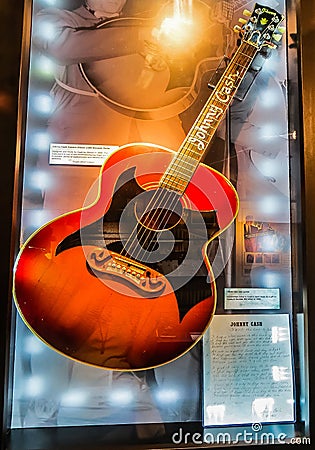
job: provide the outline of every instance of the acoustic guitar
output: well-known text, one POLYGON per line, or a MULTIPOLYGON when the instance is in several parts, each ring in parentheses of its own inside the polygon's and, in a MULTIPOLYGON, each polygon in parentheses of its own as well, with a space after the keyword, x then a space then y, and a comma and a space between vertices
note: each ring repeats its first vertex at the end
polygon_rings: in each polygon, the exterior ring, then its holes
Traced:
POLYGON ((216 243, 216 237, 232 224, 238 212, 238 196, 232 184, 219 172, 201 163, 208 146, 234 95, 257 53, 264 45, 275 46, 272 42, 280 39, 277 28, 284 17, 273 9, 256 4, 253 13, 240 32, 242 40, 221 78, 177 152, 155 145, 141 143, 122 146, 107 158, 100 172, 98 197, 93 203, 57 218, 37 230, 23 246, 16 261, 14 281, 14 295, 17 307, 24 321, 33 332, 52 348, 71 358, 94 366, 117 370, 138 370, 165 364, 184 354, 201 338, 215 312, 216 288, 211 262, 216 243))

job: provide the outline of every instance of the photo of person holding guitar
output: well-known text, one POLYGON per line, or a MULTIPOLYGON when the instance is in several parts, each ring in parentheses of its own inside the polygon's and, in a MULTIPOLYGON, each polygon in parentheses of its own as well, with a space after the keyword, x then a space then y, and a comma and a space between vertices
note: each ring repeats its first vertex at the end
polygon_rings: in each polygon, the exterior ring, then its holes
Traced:
MULTIPOLYGON (((121 145, 131 142, 150 142, 176 149, 186 136, 179 114, 196 99, 197 69, 200 59, 216 52, 215 46, 210 47, 206 55, 197 56, 192 63, 184 61, 190 51, 175 57, 172 45, 160 45, 166 35, 156 30, 155 26, 160 26, 165 15, 173 14, 173 1, 160 1, 150 5, 135 1, 88 0, 71 9, 47 8, 39 10, 34 17, 33 33, 34 51, 47 57, 54 65, 54 83, 50 92, 53 104, 48 120, 47 132, 50 142, 62 144, 84 144, 121 145), (171 73, 167 51, 172 51, 173 69, 171 73), (190 70, 189 81, 185 80, 186 69, 190 70), (191 83, 191 87, 180 86, 184 82, 191 83), (161 17, 157 17, 157 11, 161 11, 161 17), (185 62, 183 68, 179 61, 185 62), (162 9, 167 4, 167 10, 162 9)), ((47 154, 40 154, 38 166, 42 171, 50 173, 56 181, 52 190, 48 186, 43 194, 45 208, 61 212, 81 206, 88 188, 97 177, 98 167, 72 167, 47 165, 47 154), (70 195, 73 184, 77 185, 75 196, 70 195)), ((206 66, 214 69, 220 59, 211 57, 206 66)), ((198 0, 197 4, 205 13, 207 23, 209 14, 207 6, 198 0)), ((174 52, 181 52, 184 45, 181 41, 174 52)), ((176 37, 178 28, 171 30, 176 37)), ((196 20, 200 18, 199 8, 196 20)), ((167 33, 168 40, 173 38, 167 33)))
MULTIPOLYGON (((73 10, 50 8, 39 11, 34 20, 34 41, 36 49, 50 58, 56 65, 55 83, 51 92, 53 99, 53 108, 48 125, 48 130, 54 142, 66 143, 107 144, 121 145, 127 142, 142 140, 153 142, 158 139, 154 131, 159 129, 159 143, 172 146, 177 145, 184 135, 177 117, 161 121, 153 126, 150 121, 136 121, 131 117, 116 111, 112 106, 104 101, 82 72, 81 64, 91 64, 96 61, 103 62, 102 73, 108 83, 108 89, 119 91, 127 84, 133 69, 127 56, 133 57, 134 65, 144 63, 153 74, 163 72, 163 78, 167 72, 165 64, 154 43, 151 23, 139 21, 135 23, 123 19, 123 10, 127 0, 116 1, 102 0, 103 1, 89 0, 73 10), (124 65, 125 58, 128 69, 124 65), (45 31, 51 29, 51 33, 45 31)), ((154 95, 154 90, 150 88, 150 95, 154 95)))

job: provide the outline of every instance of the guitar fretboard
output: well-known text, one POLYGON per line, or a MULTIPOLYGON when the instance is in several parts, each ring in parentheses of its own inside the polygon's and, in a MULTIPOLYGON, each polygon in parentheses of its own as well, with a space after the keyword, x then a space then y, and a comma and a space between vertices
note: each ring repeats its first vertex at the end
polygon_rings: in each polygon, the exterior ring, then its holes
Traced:
POLYGON ((183 194, 189 183, 206 150, 225 114, 237 90, 248 70, 257 52, 257 46, 246 42, 242 42, 225 70, 216 86, 196 120, 191 129, 160 181, 160 187, 172 190, 177 192, 183 194))

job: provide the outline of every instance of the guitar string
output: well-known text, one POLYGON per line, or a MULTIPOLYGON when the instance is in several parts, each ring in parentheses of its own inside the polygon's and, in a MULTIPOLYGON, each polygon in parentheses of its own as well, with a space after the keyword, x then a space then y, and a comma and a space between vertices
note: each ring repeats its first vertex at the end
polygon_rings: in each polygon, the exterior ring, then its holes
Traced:
MULTIPOLYGON (((193 137, 196 135, 196 131, 193 132, 188 135, 185 140, 181 147, 185 151, 181 152, 179 151, 171 163, 169 168, 166 174, 162 178, 161 182, 165 182, 165 184, 170 185, 175 185, 170 181, 174 175, 174 173, 178 173, 178 168, 184 164, 181 163, 187 164, 184 160, 188 156, 190 160, 195 159, 197 168, 199 162, 202 157, 204 152, 200 153, 198 158, 193 157, 191 153, 197 153, 196 150, 193 150, 193 144, 187 142, 189 137, 193 137), (168 182, 167 177, 169 180, 168 182)), ((195 130, 200 123, 201 125, 209 108, 206 109, 197 120, 193 126, 193 130, 195 130)), ((215 130, 207 137, 210 142, 211 140, 220 121, 221 120, 216 120, 217 124, 211 129, 215 130)), ((245 54, 241 52, 243 54, 250 59, 250 63, 252 60, 252 55, 245 54)), ((236 65, 240 65, 240 60, 236 61, 236 65)), ((244 75, 240 75, 240 82, 244 75)), ((216 102, 216 99, 210 103, 213 104, 216 102)), ((217 91, 220 86, 219 82, 216 91, 217 91)), ((228 72, 225 72, 225 76, 226 76, 228 72)), ((255 52, 257 50, 254 48, 255 52)), ((178 186, 180 184, 177 182, 178 186)), ((188 164, 193 165, 189 163, 188 164)))
MULTIPOLYGON (((157 232, 156 230, 147 228, 140 221, 140 225, 144 228, 142 228, 142 233, 138 233, 138 223, 133 230, 130 236, 126 242, 125 247, 127 253, 131 253, 132 246, 139 243, 145 237, 145 233, 149 233, 143 243, 145 246, 150 238, 150 233, 153 237, 157 232), (134 235, 136 236, 130 244, 128 243, 134 235), (127 243, 129 248, 127 250, 127 243)), ((143 213, 142 217, 147 213, 154 210, 154 216, 159 209, 157 203, 159 201, 161 205, 165 205, 165 197, 169 194, 174 193, 174 191, 163 189, 161 198, 161 192, 157 197, 155 192, 145 210, 143 213), (155 204, 152 205, 150 204, 155 201, 155 204)), ((143 250, 140 245, 138 249, 138 253, 131 256, 136 259, 140 257, 141 251, 146 252, 146 250, 143 250)), ((157 221, 161 217, 159 212, 159 216, 155 218, 155 222, 152 226, 156 226, 157 221)), ((175 203, 171 203, 169 208, 173 208, 175 205, 175 203)), ((163 221, 168 210, 165 210, 164 218, 162 219, 163 221)), ((160 191, 162 189, 157 189, 160 191)))
POLYGON ((152 240, 157 234, 162 232, 165 223, 167 224, 171 216, 174 212, 173 209, 176 205, 178 199, 175 195, 173 202, 172 198, 168 199, 167 196, 176 193, 173 191, 164 189, 163 192, 164 199, 160 198, 159 200, 163 206, 163 209, 158 206, 154 210, 154 215, 159 212, 159 213, 155 220, 154 224, 152 224, 152 229, 148 228, 141 223, 139 224, 143 227, 142 229, 143 231, 141 237, 137 237, 137 241, 133 241, 133 243, 139 242, 138 251, 139 252, 132 256, 136 259, 141 258, 141 252, 143 255, 142 260, 146 252, 150 251, 148 247, 156 242, 152 240), (160 209, 165 212, 162 218, 160 210, 160 209), (145 239, 143 243, 140 242, 143 237, 145 239), (168 205, 170 199, 171 203, 168 205), (147 245, 146 250, 144 247, 147 245), (157 229, 155 228, 160 227, 157 229))
MULTIPOLYGON (((187 146, 185 151, 185 145, 181 147, 184 148, 184 152, 181 154, 179 158, 178 159, 178 155, 176 155, 177 159, 175 159, 175 164, 174 161, 170 165, 170 170, 168 170, 167 175, 164 179, 165 180, 168 176, 168 178, 173 177, 173 175, 176 170, 176 164, 178 168, 180 166, 180 162, 183 162, 183 160, 187 155, 187 146), (174 173, 169 173, 172 171, 174 173)), ((247 50, 243 48, 245 46, 240 46, 237 57, 238 55, 242 55, 243 55, 249 58, 251 63, 252 57, 252 56, 247 54, 247 53, 242 52, 241 50, 247 50)), ((242 56, 239 57, 241 58, 235 58, 234 65, 235 65, 241 66, 245 68, 246 69, 245 74, 248 68, 244 67, 240 62, 241 59, 242 61, 242 56)), ((161 220, 161 215, 159 214, 157 218, 156 216, 154 227, 156 226, 157 220, 160 220, 160 222, 164 220, 167 214, 167 210, 165 210, 164 216, 161 220)), ((169 180, 167 185, 171 187, 171 189, 176 187, 177 188, 176 184, 179 185, 179 182, 175 180, 176 185, 173 180, 170 184, 169 180)), ((199 121, 197 119, 196 124, 200 123, 203 119, 207 110, 209 109, 205 108, 204 114, 200 114, 199 121)), ((232 69, 229 67, 233 66, 233 64, 229 64, 231 65, 227 68, 230 70, 225 71, 225 75, 226 77, 229 71, 230 73, 232 69)), ((224 84, 224 77, 221 83, 219 81, 216 91, 220 88, 220 84, 224 84)), ((240 78, 239 84, 243 78, 244 75, 241 75, 237 78, 240 78)), ((163 200, 160 198, 157 197, 155 202, 163 200)), ((143 234, 148 231, 146 229, 143 233, 143 234)), ((188 148, 188 152, 192 150, 188 148)), ((147 240, 151 237, 147 236, 147 240)), ((197 159, 197 163, 196 168, 198 164, 198 160, 197 159)), ((191 133, 192 136, 195 133, 191 133)), ((170 213, 169 218, 170 216, 173 213, 170 213)), ((250 62, 249 64, 248 62, 248 67, 250 64, 250 62)), ((235 91, 237 89, 237 85, 236 87, 235 91)), ((177 199, 175 198, 175 203, 177 199)), ((211 136, 210 141, 212 137, 213 136, 211 136)), ((256 51, 255 47, 254 50, 256 51)), ((211 133, 214 134, 214 132, 211 133)), ((234 96, 233 94, 232 97, 234 96)), ((153 217, 154 219, 154 214, 153 217)))
MULTIPOLYGON (((177 165, 178 167, 179 166, 183 159, 187 156, 191 158, 196 159, 197 164, 195 165, 198 165, 201 158, 202 158, 203 154, 200 155, 198 159, 191 156, 191 152, 196 152, 196 150, 193 150, 193 144, 189 143, 185 146, 185 141, 187 141, 189 137, 193 137, 197 134, 193 132, 194 133, 190 133, 190 136, 187 136, 182 146, 185 150, 182 154, 177 160, 172 162, 170 167, 173 172, 176 172, 177 167, 176 168, 176 163, 177 161, 177 165)), ((218 120, 219 119, 215 120, 218 122, 214 127, 210 127, 215 131, 210 132, 208 138, 210 142, 212 138, 215 133, 215 132, 220 121, 220 119, 218 120)), ((198 125, 202 123, 208 110, 208 108, 202 115, 199 121, 195 123, 194 129, 196 129, 198 125)), ((244 54, 244 55, 252 60, 253 56, 242 53, 240 54, 244 54)), ((215 99, 210 103, 214 104, 215 102, 219 103, 219 101, 215 99)), ((216 86, 216 92, 220 87, 218 82, 218 84, 217 88, 216 86)), ((168 176, 169 172, 165 175, 164 180, 168 176)), ((243 76, 240 76, 241 80, 242 80, 243 76)), ((214 105, 218 107, 218 104, 214 105)), ((237 61, 236 65, 239 64, 237 61)), ((254 47, 255 51, 257 50, 254 47)))
MULTIPOLYGON (((238 84, 236 84, 236 89, 234 89, 234 93, 231 96, 231 100, 234 96, 234 94, 247 71, 249 66, 252 61, 253 56, 249 55, 246 53, 241 52, 241 50, 245 50, 247 49, 243 49, 244 45, 243 46, 241 45, 238 50, 235 54, 235 57, 232 65, 232 61, 224 73, 217 86, 215 90, 216 91, 220 90, 220 86, 222 83, 224 87, 224 79, 228 74, 230 71, 230 74, 234 65, 243 67, 243 69, 246 69, 242 75, 238 76, 239 80, 238 84), (247 65, 248 67, 244 66, 240 62, 242 59, 242 55, 246 56, 246 57, 250 58, 250 61, 247 65), (240 57, 237 59, 238 55, 240 57)), ((188 153, 187 152, 187 145, 185 150, 185 140, 181 147, 182 148, 184 148, 184 152, 178 157, 178 154, 175 155, 175 160, 172 161, 169 167, 173 172, 174 173, 176 169, 176 164, 178 168, 180 164, 183 160, 187 154, 192 151, 191 146, 192 145, 188 145, 188 153)), ((205 114, 208 110, 207 106, 212 103, 213 105, 213 103, 209 101, 211 100, 211 96, 210 95, 208 103, 202 111, 195 122, 196 127, 199 122, 200 124, 201 122, 201 118, 203 121, 205 114)), ((166 216, 167 215, 169 210, 165 210, 165 212, 163 217, 161 220, 161 215, 160 211, 158 215, 155 219, 155 224, 153 225, 153 229, 156 225, 158 220, 162 221, 165 220, 166 216)), ((168 186, 172 189, 170 190, 175 190, 177 191, 179 186, 179 182, 175 180, 175 184, 173 180, 170 184, 168 180, 168 186)), ((159 196, 156 196, 155 203, 156 204, 159 200, 161 205, 163 206, 163 201, 166 195, 169 195, 165 192, 163 197, 162 198, 160 193, 159 196)), ((148 230, 144 225, 143 227, 143 232, 141 237, 140 235, 140 240, 144 235, 144 234, 148 232, 148 230)), ((158 232, 154 231, 151 231, 150 229, 150 232, 147 237, 146 240, 151 239, 150 234, 154 233, 154 235, 158 232)), ((255 47, 251 46, 247 48, 253 49, 255 54, 257 50, 255 47)), ((197 163, 196 167, 197 167, 202 156, 202 154, 201 154, 197 161, 197 163)), ((138 258, 141 252, 141 246, 140 249, 135 257, 138 258)), ((176 200, 177 202, 177 198, 175 198, 173 205, 170 205, 170 209, 175 205, 176 200)), ((212 135, 208 138, 210 142, 215 132, 212 132, 212 135)), ((169 169, 167 174, 164 178, 170 177, 169 169)), ((155 209, 155 211, 151 220, 155 217, 154 216, 158 210, 159 209, 155 209)), ((169 214, 167 221, 171 217, 172 213, 170 210, 169 214)), ((146 212, 150 211, 151 206, 146 208, 146 212)), ((191 136, 194 136, 194 132, 188 134, 191 136)), ((150 202, 151 204, 154 199, 154 195, 150 202)), ((245 43, 245 47, 247 46, 250 44, 245 43)), ((219 120, 217 125, 217 127, 220 122, 220 120, 219 120)), ((153 205, 152 209, 157 206, 153 205)), ((134 232, 138 231, 135 228, 134 232)), ((193 127, 193 132, 195 128, 195 127, 193 127)), ((183 191, 179 193, 183 193, 185 191, 183 191)), ((166 188, 165 191, 167 191, 166 188)), ((132 234, 130 237, 131 238, 132 234)), ((138 239, 139 241, 139 236, 138 239)))
MULTIPOLYGON (((175 156, 175 160, 170 164, 170 167, 164 179, 168 186, 175 187, 175 186, 180 188, 180 183, 175 180, 176 185, 170 180, 174 179, 174 173, 176 178, 177 172, 181 173, 182 171, 177 169, 188 164, 196 169, 200 161, 202 154, 198 158, 194 158, 195 160, 195 166, 191 162, 187 163, 187 156, 191 160, 192 145, 183 143, 182 147, 184 151, 180 154, 175 156), (167 178, 169 179, 167 182, 167 178)), ((209 108, 205 108, 201 116, 200 120, 197 120, 193 129, 195 131, 199 124, 203 122, 205 116, 209 108)), ((210 142, 220 121, 221 120, 217 120, 217 125, 212 127, 214 131, 210 132, 208 136, 208 141, 210 142)), ((252 60, 252 55, 245 54, 239 51, 240 54, 244 55, 250 59, 249 66, 252 60)), ((183 180, 189 183, 192 177, 193 173, 192 170, 188 180, 183 180)), ((240 75, 239 84, 245 75, 240 75)), ((189 135, 194 136, 196 132, 193 132, 189 135)), ((235 64, 240 65, 239 59, 235 64)), ((189 172, 190 169, 186 167, 186 171, 189 172)), ((214 105, 215 101, 212 101, 210 103, 214 105)), ((238 89, 236 84, 235 91, 238 89)), ((225 75, 226 76, 228 72, 226 70, 225 75)), ((257 51, 254 49, 254 53, 257 51)), ((234 69, 232 68, 230 72, 234 69)), ((232 97, 235 95, 233 93, 232 97)), ((245 72, 246 74, 247 67, 245 72)), ((219 82, 218 88, 220 84, 219 82)))
MULTIPOLYGON (((184 162, 185 165, 184 159, 188 156, 188 157, 196 160, 196 167, 198 166, 199 162, 203 155, 202 152, 197 159, 191 154, 197 151, 192 149, 193 144, 189 143, 187 144, 188 139, 195 136, 197 131, 190 133, 186 138, 183 144, 182 143, 182 148, 184 148, 184 152, 178 157, 170 163, 170 169, 162 179, 167 182, 167 178, 172 178, 173 174, 178 171, 178 167, 184 162)), ((197 120, 193 128, 196 129, 203 122, 208 110, 208 107, 201 115, 200 120, 197 120)), ((210 142, 216 130, 219 123, 221 122, 217 118, 215 126, 211 127, 213 130, 208 133, 208 138, 209 142, 210 142)), ((215 99, 210 103, 213 104, 218 103, 214 106, 218 106, 219 101, 215 99)), ((219 82, 216 88, 216 92, 221 87, 219 82)), ((252 56, 245 54, 246 58, 247 56, 252 62, 252 56)), ((238 60, 236 64, 240 65, 238 60)), ((227 71, 224 75, 227 76, 227 71)), ((243 76, 240 76, 242 81, 243 76)), ((224 86, 224 79, 222 82, 224 86)))
MULTIPOLYGON (((232 59, 234 59, 234 64, 238 65, 244 69, 244 74, 238 77, 240 79, 234 90, 233 94, 231 96, 231 100, 232 100, 236 91, 238 86, 247 72, 248 69, 257 50, 257 48, 249 43, 245 41, 243 41, 240 46, 237 50, 232 59), (245 66, 239 62, 242 58, 242 55, 247 57, 251 61, 244 61, 245 66), (241 51, 242 50, 246 51, 246 47, 248 49, 254 50, 253 55, 249 55, 241 51), (236 62, 237 57, 239 57, 238 62, 236 62)), ((184 152, 179 152, 181 156, 176 155, 170 165, 165 177, 163 176, 159 183, 160 187, 164 181, 168 187, 169 185, 172 191, 173 190, 177 191, 180 186, 179 177, 175 177, 175 181, 173 175, 176 171, 176 166, 179 167, 179 163, 182 162, 185 156, 187 160, 187 154, 191 157, 192 147, 188 143, 188 154, 187 151, 187 139, 181 147, 182 150, 184 147, 184 152), (170 179, 172 176, 173 180, 170 184, 170 180, 166 181, 168 177, 170 179)), ((233 65, 231 60, 231 63, 225 71, 223 75, 220 79, 218 85, 214 91, 218 91, 220 85, 223 84, 224 87, 224 75, 227 76, 233 65)), ((149 207, 154 199, 155 197, 155 203, 162 200, 161 194, 157 195, 153 195, 146 210, 149 211, 149 207)), ((202 123, 202 121, 198 119, 204 118, 205 111, 210 110, 205 107, 201 112, 197 119, 195 123, 202 123)), ((217 127, 220 122, 217 119, 217 123, 215 127, 213 127, 214 131, 208 137, 208 141, 210 142, 214 134, 217 127)), ((179 192, 183 194, 185 190, 191 179, 187 180, 181 180, 186 181, 186 185, 184 188, 184 190, 180 187, 179 192)), ((196 161, 195 165, 195 169, 196 169, 203 155, 203 151, 199 157, 196 161)), ((196 131, 194 135, 194 126, 193 128, 193 132, 188 134, 190 137, 196 135, 196 131)), ((145 226, 142 236, 148 230, 145 226)), ((212 103, 209 101, 206 105, 207 107, 212 103)), ((230 103, 230 101, 227 101, 227 107, 230 103)), ((131 236, 135 233, 131 233, 129 240, 131 239, 131 236)), ((137 231, 135 227, 134 232, 137 231)), ((163 216, 165 217, 166 212, 163 216)), ((158 219, 156 217, 156 222, 158 219)), ((211 95, 209 99, 211 99, 211 95)), ((274 19, 271 20, 274 21, 274 19)))
MULTIPOLYGON (((165 176, 163 176, 161 181, 167 181, 167 177, 172 177, 175 171, 177 174, 177 169, 182 162, 187 155, 188 157, 196 160, 196 165, 198 165, 200 160, 204 153, 198 154, 195 149, 193 151, 192 146, 189 142, 187 146, 188 138, 196 136, 196 131, 194 131, 188 135, 180 148, 184 148, 184 152, 180 152, 180 151, 175 155, 175 159, 171 162, 170 167, 165 176), (198 158, 194 158, 190 153, 196 153, 200 156, 198 158), (181 153, 180 156, 177 155, 181 153), (172 171, 173 173, 169 173, 172 171)), ((197 120, 192 128, 196 129, 198 125, 202 123, 207 112, 210 108, 206 108, 206 109, 197 120)), ((217 119, 217 123, 215 127, 211 127, 215 130, 211 133, 214 134, 219 122, 217 119)), ((252 58, 252 56, 245 54, 246 57, 252 58)), ((208 136, 209 142, 213 135, 208 136)), ((237 61, 236 64, 240 65, 240 61, 237 61)), ((214 104, 216 100, 215 100, 210 103, 214 104)), ((217 91, 219 86, 219 82, 216 90, 217 91)), ((239 77, 242 79, 244 76, 239 77)), ((229 72, 225 72, 225 76, 226 74, 229 72)), ((243 54, 245 53, 240 52, 243 54)))
MULTIPOLYGON (((247 72, 250 65, 254 57, 258 50, 258 48, 247 41, 243 41, 238 49, 234 55, 234 58, 237 54, 237 56, 242 55, 249 59, 249 62, 244 61, 245 65, 242 65, 239 60, 236 64, 245 69, 243 75, 239 76, 240 80, 238 84, 239 85, 242 80, 247 72), (246 50, 250 50, 250 54, 247 53, 246 50)), ((231 62, 221 78, 220 79, 218 84, 215 89, 215 91, 218 91, 220 84, 224 84, 224 79, 229 70, 232 65, 232 60, 231 62)), ((180 158, 184 159, 182 155, 180 157, 172 161, 170 165, 170 168, 175 174, 176 170, 176 160, 177 162, 177 167, 179 167, 180 158)), ((182 148, 187 149, 186 143, 188 137, 195 136, 197 132, 189 134, 181 147, 182 148)), ((195 123, 198 123, 198 119, 203 117, 204 121, 204 114, 207 110, 207 108, 203 108, 195 123)), ((212 138, 219 123, 218 119, 215 127, 211 127, 215 130, 208 137, 209 143, 212 138)), ((167 177, 173 177, 173 174, 170 174, 170 170, 168 170, 167 174, 161 178, 165 181, 167 177)), ((272 17, 271 24, 276 21, 277 18, 279 23, 278 17, 272 17)), ((233 94, 231 99, 233 98, 238 86, 237 84, 233 94)), ((204 152, 201 152, 200 159, 202 158, 204 152)), ((192 153, 191 145, 188 149, 192 153)), ((196 167, 197 167, 199 163, 198 158, 197 160, 196 167)), ((197 127, 193 126, 193 131, 197 127)), ((227 106, 228 104, 231 102, 227 102, 227 106)), ((201 119, 199 122, 202 123, 201 119)), ((212 96, 208 99, 210 100, 212 96)))
MULTIPOLYGON (((151 219, 151 224, 154 219, 154 222, 152 226, 153 230, 149 230, 144 224, 143 227, 143 232, 138 234, 138 238, 143 246, 147 246, 146 250, 141 250, 140 246, 137 255, 131 255, 136 258, 140 256, 141 252, 143 256, 145 252, 150 250, 148 243, 150 240, 152 244, 152 237, 156 237, 157 230, 161 232, 161 229, 164 228, 164 224, 166 224, 173 213, 172 205, 175 207, 178 197, 174 196, 173 202, 167 193, 171 192, 164 189, 165 193, 162 198, 160 194, 159 196, 155 198, 157 204, 159 202, 163 204, 164 208, 162 211, 156 210, 151 219), (163 218, 161 215, 162 212, 163 218), (157 224, 159 221, 159 225, 157 224)), ((128 249, 129 253, 131 253, 132 246, 136 243, 134 239, 128 249)), ((173 187, 176 184, 172 183, 173 187)), ((132 237, 135 235, 133 233, 132 237)), ((174 191, 174 189, 171 190, 174 191)))
MULTIPOLYGON (((231 97, 227 103, 225 110, 227 109, 234 96, 236 91, 248 70, 257 50, 253 45, 243 42, 235 53, 229 65, 224 72, 212 94, 210 96, 205 106, 198 116, 192 128, 192 132, 187 135, 181 147, 182 151, 177 152, 170 164, 166 174, 160 181, 160 185, 165 182, 170 190, 177 192, 179 187, 179 194, 183 194, 192 177, 188 180, 182 179, 187 184, 183 192, 180 186, 180 182, 174 179, 174 173, 177 173, 176 169, 182 165, 187 157, 191 158, 192 147, 193 143, 187 143, 189 138, 196 136, 197 131, 196 128, 204 121, 206 113, 209 111, 211 105, 218 101, 221 106, 223 104, 214 98, 214 94, 224 87, 225 78, 230 75, 236 66, 242 67, 240 74, 232 92, 231 97), (247 49, 251 50, 250 54, 254 50, 253 55, 245 53, 247 49), (244 57, 249 58, 249 61, 243 61, 244 57), (173 181, 169 180, 173 177, 173 181), (240 63, 245 63, 245 66, 240 63)), ((146 208, 144 214, 155 208, 151 221, 155 220, 152 228, 154 229, 159 221, 166 224, 173 213, 172 209, 178 200, 177 195, 168 209, 165 209, 165 198, 168 194, 168 189, 163 189, 162 195, 156 191, 146 208), (161 215, 160 209, 165 210, 163 218, 161 215), (159 201, 159 208, 156 207, 159 201), (165 222, 167 214, 169 216, 165 222), (151 206, 152 201, 155 203, 151 206)), ((148 232, 148 228, 141 224, 143 227, 142 235, 138 235, 136 226, 125 244, 125 249, 129 243, 135 232, 137 234, 137 238, 133 240, 132 244, 139 242, 144 236, 146 232, 148 234, 143 245, 147 245, 147 241, 151 239, 150 235, 153 233, 155 236, 160 230, 151 230, 148 232)), ((210 132, 208 138, 209 144, 222 118, 216 120, 217 123, 212 127, 214 131, 210 132)), ((204 152, 202 152, 196 162, 195 171, 198 166, 204 152)), ((143 250, 140 245, 137 255, 133 256, 137 259, 143 250)), ((221 115, 224 115, 225 111, 221 115)))

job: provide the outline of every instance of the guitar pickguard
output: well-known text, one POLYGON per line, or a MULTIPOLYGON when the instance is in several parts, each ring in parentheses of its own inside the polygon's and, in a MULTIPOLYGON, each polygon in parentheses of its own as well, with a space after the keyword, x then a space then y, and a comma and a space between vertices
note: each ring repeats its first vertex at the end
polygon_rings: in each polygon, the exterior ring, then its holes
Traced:
MULTIPOLYGON (((183 213, 184 219, 171 229, 174 240, 172 249, 166 256, 162 254, 157 262, 151 262, 133 261, 129 256, 124 259, 120 255, 123 249, 122 237, 119 224, 121 216, 130 203, 146 191, 140 187, 135 178, 135 168, 131 168, 121 174, 116 183, 115 190, 109 209, 103 217, 89 225, 76 231, 65 238, 58 245, 56 249, 56 255, 76 246, 92 246, 92 250, 88 252, 87 268, 92 276, 117 279, 121 283, 126 283, 144 298, 157 297, 163 293, 162 278, 167 278, 173 288, 177 299, 180 318, 182 320, 187 312, 199 302, 212 295, 212 290, 208 278, 208 271, 201 256, 204 243, 212 237, 219 229, 214 211, 202 212, 184 209, 183 213), (206 240, 200 225, 200 217, 204 223, 206 232, 206 240), (109 252, 103 256, 102 249, 109 252), (180 268, 184 262, 184 271, 180 268), (142 268, 147 268, 147 273, 142 268)), ((156 233, 161 241, 168 239, 168 235, 164 231, 156 233)))

